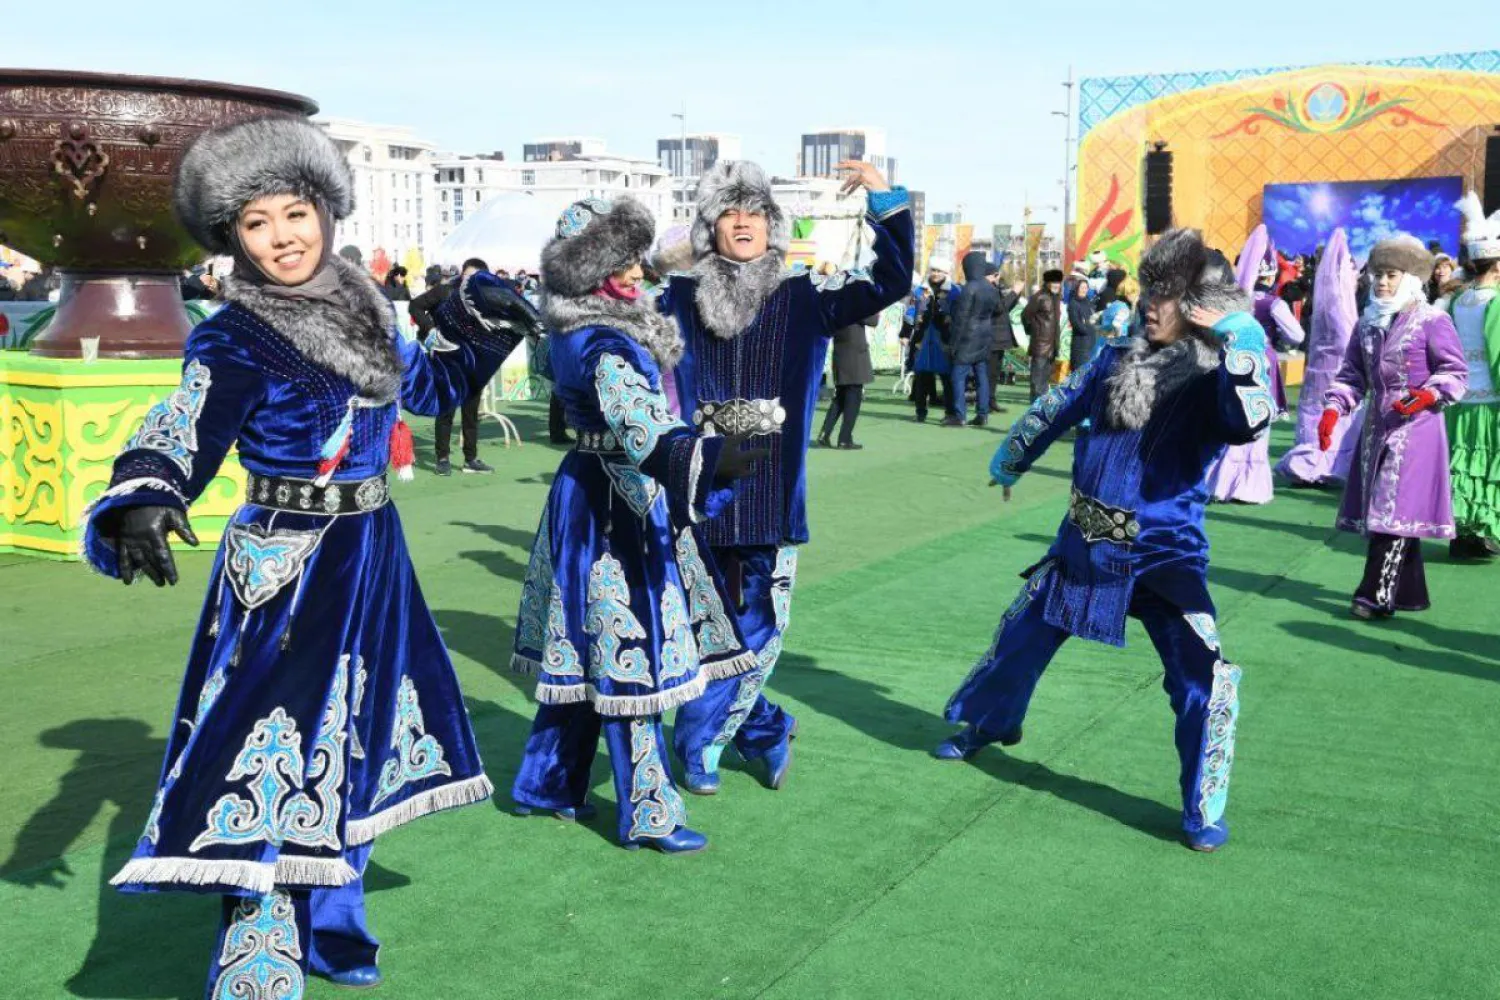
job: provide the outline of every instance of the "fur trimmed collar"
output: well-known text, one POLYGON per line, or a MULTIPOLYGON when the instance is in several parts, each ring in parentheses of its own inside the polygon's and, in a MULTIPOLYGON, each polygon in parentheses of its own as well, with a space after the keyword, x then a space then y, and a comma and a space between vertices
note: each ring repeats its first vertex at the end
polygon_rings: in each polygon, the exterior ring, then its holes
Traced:
POLYGON ((328 260, 337 278, 345 307, 329 302, 270 295, 253 283, 231 277, 223 282, 223 298, 252 312, 290 343, 305 359, 350 381, 363 397, 380 404, 397 400, 403 369, 392 331, 392 308, 374 281, 365 272, 335 255, 328 260))
POLYGON ((621 331, 646 349, 664 372, 674 369, 684 354, 684 343, 675 319, 658 313, 652 300, 644 296, 635 302, 619 301, 596 295, 573 297, 543 295, 542 314, 548 330, 552 335, 565 335, 590 326, 608 327, 621 331))
POLYGON ((1135 338, 1108 378, 1106 385, 1105 421, 1113 430, 1138 430, 1145 427, 1156 410, 1193 380, 1215 369, 1220 362, 1219 351, 1195 335, 1190 335, 1167 347, 1155 349, 1143 338, 1135 338))
POLYGON ((689 273, 697 279, 696 304, 699 316, 709 331, 722 340, 732 340, 753 323, 760 309, 788 276, 785 270, 783 253, 773 249, 755 260, 745 263, 734 262, 718 254, 712 254, 699 260, 689 273))

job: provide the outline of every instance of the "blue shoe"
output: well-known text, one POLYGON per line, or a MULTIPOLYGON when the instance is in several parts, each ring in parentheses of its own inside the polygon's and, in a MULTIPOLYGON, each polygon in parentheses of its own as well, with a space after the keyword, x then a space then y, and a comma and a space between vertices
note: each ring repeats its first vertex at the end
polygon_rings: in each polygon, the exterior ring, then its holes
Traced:
POLYGON ((958 733, 938 745, 933 752, 934 757, 941 760, 968 761, 985 746, 995 742, 1005 746, 1013 746, 1022 741, 1023 732, 1020 727, 1010 733, 996 736, 986 733, 973 726, 967 726, 958 733))
POLYGON ((695 774, 689 773, 684 776, 682 787, 692 794, 703 796, 715 795, 718 791, 720 786, 720 777, 718 773, 695 774))
POLYGON ((526 817, 537 815, 549 815, 558 820, 568 822, 586 822, 593 819, 597 814, 596 806, 588 803, 578 807, 566 807, 558 809, 550 809, 517 804, 512 813, 517 816, 526 817))
POLYGON ((333 984, 341 987, 362 989, 375 987, 382 984, 383 979, 377 966, 372 965, 328 974, 323 977, 333 984))
POLYGON ((706 849, 708 841, 706 836, 686 827, 678 827, 672 834, 662 838, 644 838, 623 841, 622 845, 626 850, 635 851, 644 847, 653 849, 665 854, 681 854, 696 853, 706 849))
POLYGON ((764 758, 768 768, 768 787, 773 790, 779 790, 785 784, 792 763, 792 741, 795 737, 794 729, 777 745, 765 753, 764 758))
POLYGON ((1222 820, 1217 824, 1194 831, 1185 831, 1184 835, 1187 846, 1192 850, 1205 853, 1211 853, 1223 847, 1229 841, 1229 828, 1226 821, 1222 820))

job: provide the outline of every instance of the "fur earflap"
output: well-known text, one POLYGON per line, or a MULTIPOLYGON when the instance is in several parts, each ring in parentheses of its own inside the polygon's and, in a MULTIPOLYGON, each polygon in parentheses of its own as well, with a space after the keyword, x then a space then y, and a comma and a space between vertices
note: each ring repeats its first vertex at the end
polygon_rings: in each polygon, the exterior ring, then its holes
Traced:
POLYGON ((785 270, 783 254, 772 250, 753 262, 738 263, 715 254, 702 258, 691 271, 697 282, 695 301, 699 317, 712 334, 723 340, 733 339, 753 323, 762 306, 789 276, 785 270))
POLYGON ((629 302, 594 295, 563 297, 544 291, 541 310, 549 333, 560 336, 591 326, 609 327, 621 331, 644 347, 664 372, 674 369, 684 354, 684 343, 675 319, 658 312, 653 303, 645 299, 629 302))
POLYGON ((1142 257, 1139 269, 1139 281, 1147 297, 1161 299, 1181 299, 1184 312, 1199 306, 1226 313, 1251 310, 1251 302, 1236 280, 1234 271, 1222 254, 1205 246, 1200 232, 1192 229, 1174 229, 1165 234, 1142 257))
POLYGON ((191 236, 211 253, 231 254, 230 227, 246 203, 263 196, 291 194, 317 202, 335 222, 346 218, 354 208, 354 183, 348 162, 324 130, 305 119, 283 116, 245 121, 206 132, 190 146, 179 165, 174 188, 174 211, 191 236))
POLYGON ((1155 349, 1144 339, 1135 339, 1126 353, 1117 363, 1106 384, 1105 422, 1112 428, 1122 430, 1138 430, 1145 427, 1159 406, 1196 378, 1213 370, 1219 363, 1219 351, 1198 337, 1185 337, 1166 347, 1155 349))
POLYGON ((605 213, 594 215, 576 235, 558 236, 547 243, 542 252, 540 271, 543 285, 552 294, 566 298, 588 295, 601 287, 610 275, 644 259, 651 248, 655 232, 655 222, 648 208, 633 198, 621 197, 610 205, 605 213))
POLYGON ((369 274, 335 255, 328 260, 337 277, 346 308, 329 301, 292 298, 268 294, 259 286, 233 277, 224 278, 223 295, 226 301, 244 307, 270 326, 309 361, 351 381, 361 395, 372 402, 387 403, 396 399, 404 371, 396 348, 393 309, 369 274))
POLYGON ((717 163, 704 174, 698 183, 696 197, 696 213, 692 230, 692 241, 695 257, 702 259, 715 253, 714 229, 721 216, 733 209, 764 214, 767 220, 769 248, 784 256, 790 245, 790 224, 781 208, 774 201, 770 182, 762 168, 753 162, 724 160, 717 163))

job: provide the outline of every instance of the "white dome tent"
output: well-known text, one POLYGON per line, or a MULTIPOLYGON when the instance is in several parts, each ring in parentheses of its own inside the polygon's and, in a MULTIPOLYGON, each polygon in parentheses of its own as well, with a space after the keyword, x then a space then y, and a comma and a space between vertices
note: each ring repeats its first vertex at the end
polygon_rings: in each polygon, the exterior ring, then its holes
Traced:
POLYGON ((442 242, 433 255, 432 262, 446 266, 460 266, 464 260, 475 257, 485 260, 491 267, 513 272, 521 268, 533 273, 538 270, 542 246, 553 236, 558 217, 567 206, 569 201, 521 192, 508 192, 492 195, 442 242))

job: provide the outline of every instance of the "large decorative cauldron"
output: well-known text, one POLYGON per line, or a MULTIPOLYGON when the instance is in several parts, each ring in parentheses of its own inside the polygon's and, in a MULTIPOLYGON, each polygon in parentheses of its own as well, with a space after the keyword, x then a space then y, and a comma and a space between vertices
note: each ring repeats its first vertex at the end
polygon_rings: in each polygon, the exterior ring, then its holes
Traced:
POLYGON ((35 343, 32 353, 52 357, 78 357, 81 338, 99 337, 100 356, 130 358, 179 355, 189 329, 180 296, 178 277, 204 257, 171 212, 172 181, 181 154, 194 137, 211 127, 274 113, 312 115, 318 107, 306 98, 288 93, 207 82, 74 72, 0 69, 0 243, 59 268, 63 280, 57 317, 35 343))

